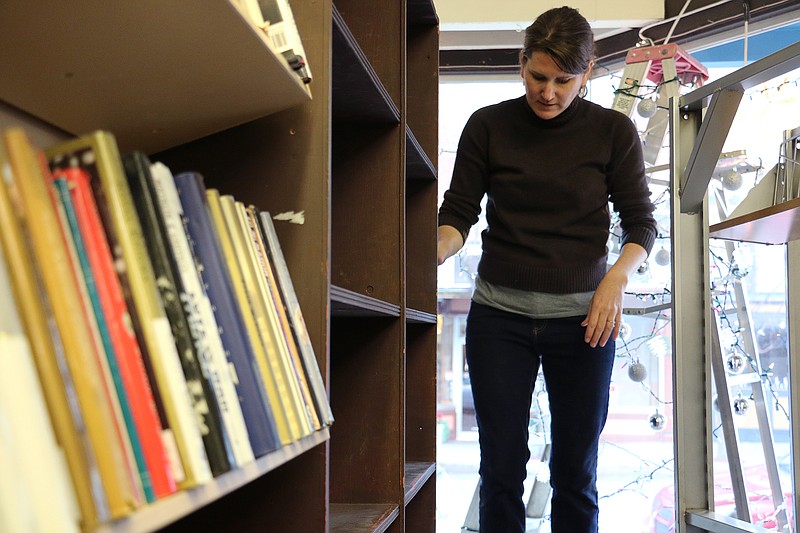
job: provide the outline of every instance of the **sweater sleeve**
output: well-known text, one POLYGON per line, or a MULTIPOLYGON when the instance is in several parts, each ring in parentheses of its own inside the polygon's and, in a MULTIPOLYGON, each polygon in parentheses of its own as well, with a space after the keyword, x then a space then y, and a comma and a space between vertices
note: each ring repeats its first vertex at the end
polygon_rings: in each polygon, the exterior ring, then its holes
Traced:
POLYGON ((615 210, 619 213, 622 235, 621 246, 630 242, 640 245, 650 253, 654 245, 657 234, 657 225, 653 216, 654 206, 650 199, 651 194, 645 174, 641 142, 634 124, 624 115, 615 111, 619 115, 616 119, 612 162, 608 169, 609 194, 615 210))
POLYGON ((458 145, 450 187, 445 193, 438 214, 438 226, 449 225, 455 227, 461 234, 465 243, 470 229, 478 220, 481 210, 481 202, 487 191, 488 183, 488 129, 478 111, 471 116, 464 128, 458 145))

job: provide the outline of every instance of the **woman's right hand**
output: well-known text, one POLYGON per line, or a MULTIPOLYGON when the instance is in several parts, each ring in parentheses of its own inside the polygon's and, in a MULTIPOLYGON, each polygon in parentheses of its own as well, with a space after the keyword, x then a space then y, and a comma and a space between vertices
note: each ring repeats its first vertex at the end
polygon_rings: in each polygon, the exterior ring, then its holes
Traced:
POLYGON ((444 261, 456 253, 464 244, 461 233, 455 227, 447 225, 438 226, 437 235, 437 257, 438 265, 442 265, 444 261))

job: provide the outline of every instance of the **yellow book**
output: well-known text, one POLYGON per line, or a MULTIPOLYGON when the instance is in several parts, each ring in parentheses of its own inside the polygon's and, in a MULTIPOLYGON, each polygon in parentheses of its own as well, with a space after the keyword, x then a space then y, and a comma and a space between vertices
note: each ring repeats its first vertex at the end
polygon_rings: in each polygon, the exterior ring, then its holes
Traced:
POLYGON ((23 131, 17 128, 6 131, 4 138, 14 178, 15 187, 19 194, 18 216, 29 233, 34 259, 41 270, 42 282, 50 301, 55 322, 59 332, 83 417, 95 457, 112 518, 122 517, 130 513, 136 506, 136 494, 127 473, 127 466, 115 434, 115 419, 109 405, 94 343, 86 314, 75 309, 81 307, 81 297, 76 285, 69 255, 51 193, 43 161, 32 147, 23 131))
POLYGON ((248 294, 243 278, 242 263, 236 253, 228 225, 222 210, 219 191, 210 188, 206 190, 212 220, 218 235, 223 258, 226 262, 237 302, 239 306, 248 332, 259 369, 262 375, 268 399, 272 410, 281 444, 286 445, 300 438, 302 434, 297 414, 290 400, 289 390, 276 365, 268 357, 261 335, 253 305, 253 295, 248 294))
POLYGON ((101 487, 93 487, 91 471, 98 472, 87 434, 76 426, 82 422, 79 411, 72 412, 70 398, 74 396, 71 377, 68 375, 62 349, 57 351, 54 338, 59 338, 56 330, 51 333, 45 308, 47 300, 37 279, 33 260, 13 208, 8 185, 12 185, 9 164, 0 159, 0 244, 8 269, 12 295, 18 304, 18 309, 24 332, 30 346, 38 378, 57 442, 65 459, 70 481, 74 489, 82 530, 94 529, 99 523, 109 519, 106 501, 101 487))
POLYGON ((172 456, 171 461, 180 461, 180 466, 174 469, 180 488, 187 488, 206 482, 212 478, 209 464, 170 326, 156 286, 156 279, 147 251, 141 225, 138 219, 114 137, 109 132, 97 131, 45 150, 52 167, 61 168, 76 165, 84 169, 89 175, 104 225, 109 225, 117 241, 111 249, 118 248, 125 267, 125 275, 132 295, 133 305, 140 322, 145 346, 150 359, 168 423, 179 457, 172 456))
MULTIPOLYGON (((277 290, 259 231, 252 225, 246 208, 242 202, 236 201, 235 206, 243 242, 254 270, 254 277, 269 320, 275 345, 287 369, 288 375, 294 380, 301 402, 300 406, 305 414, 310 432, 322 428, 314 403, 312 395, 283 305, 277 290)), ((223 207, 227 199, 223 196, 223 207)))
POLYGON ((270 307, 261 279, 249 236, 249 232, 233 197, 225 194, 221 199, 222 207, 235 248, 241 259, 242 269, 248 273, 245 280, 248 293, 252 294, 253 304, 258 320, 259 329, 268 358, 275 361, 288 390, 289 397, 297 417, 302 436, 306 436, 314 431, 313 423, 303 398, 301 388, 282 340, 275 314, 270 307))

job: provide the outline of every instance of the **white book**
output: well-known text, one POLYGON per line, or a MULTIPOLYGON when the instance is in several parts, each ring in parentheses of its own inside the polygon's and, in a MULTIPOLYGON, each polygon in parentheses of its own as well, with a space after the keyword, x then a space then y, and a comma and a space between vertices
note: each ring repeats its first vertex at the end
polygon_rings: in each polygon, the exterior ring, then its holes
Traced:
POLYGON ((211 304, 199 274, 183 223, 182 208, 171 172, 164 164, 157 162, 150 167, 160 211, 164 220, 170 246, 177 266, 184 291, 181 295, 190 327, 198 334, 195 338, 204 340, 203 346, 197 346, 201 367, 208 378, 218 403, 225 434, 236 464, 240 466, 255 460, 243 414, 228 361, 211 304))
POLYGON ((25 335, 13 295, 4 258, 0 247, 0 473, 0 531, 11 533, 77 533, 80 518, 76 497, 70 480, 64 455, 57 443, 28 341, 25 335))

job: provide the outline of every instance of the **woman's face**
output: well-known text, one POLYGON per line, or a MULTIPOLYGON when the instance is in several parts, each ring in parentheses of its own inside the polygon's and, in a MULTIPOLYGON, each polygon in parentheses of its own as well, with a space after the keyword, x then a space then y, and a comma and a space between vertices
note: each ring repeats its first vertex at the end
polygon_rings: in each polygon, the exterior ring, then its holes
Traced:
POLYGON ((587 83, 592 67, 591 63, 583 74, 570 74, 562 71, 547 53, 534 51, 529 58, 521 56, 521 76, 524 81, 527 102, 536 115, 540 118, 546 120, 554 118, 563 112, 577 96, 580 89, 587 83))

